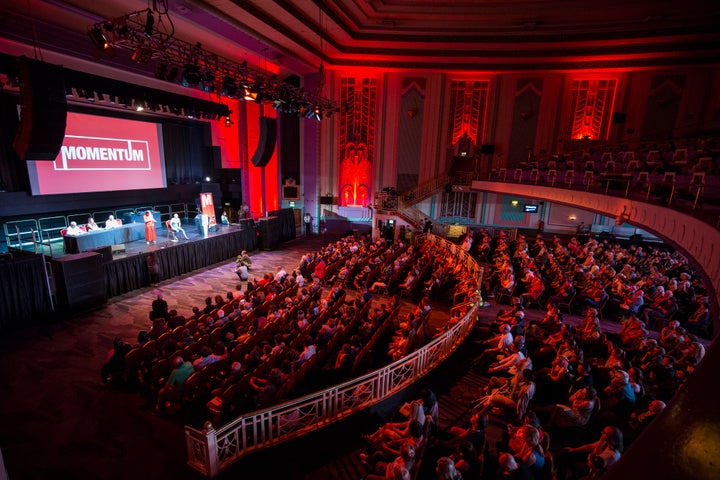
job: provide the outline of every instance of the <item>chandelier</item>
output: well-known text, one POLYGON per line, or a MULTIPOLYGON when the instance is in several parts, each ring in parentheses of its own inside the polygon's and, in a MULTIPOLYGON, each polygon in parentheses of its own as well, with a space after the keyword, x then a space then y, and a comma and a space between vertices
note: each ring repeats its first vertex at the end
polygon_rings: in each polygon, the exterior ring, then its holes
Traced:
POLYGON ((248 66, 247 62, 237 63, 206 50, 199 43, 193 44, 185 42, 175 37, 171 21, 168 16, 169 30, 161 18, 168 13, 160 13, 145 9, 112 19, 102 21, 88 26, 88 34, 100 55, 116 56, 118 49, 132 51, 131 58, 136 63, 147 63, 152 60, 158 62, 157 78, 230 98, 238 98, 259 103, 271 103, 276 110, 319 120, 340 110, 336 102, 286 82, 279 81, 276 76, 248 66))

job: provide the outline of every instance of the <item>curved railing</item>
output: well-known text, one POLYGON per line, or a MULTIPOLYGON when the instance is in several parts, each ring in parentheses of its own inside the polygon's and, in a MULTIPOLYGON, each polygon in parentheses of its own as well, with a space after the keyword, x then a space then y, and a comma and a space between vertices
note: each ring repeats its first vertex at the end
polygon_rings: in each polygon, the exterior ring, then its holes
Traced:
POLYGON ((430 372, 444 361, 463 343, 474 327, 478 308, 483 303, 479 293, 483 270, 473 258, 456 245, 431 234, 418 236, 418 243, 429 241, 441 246, 458 257, 469 270, 475 274, 478 281, 477 301, 457 324, 427 344, 400 360, 380 369, 339 385, 267 409, 246 414, 217 429, 208 421, 201 431, 186 425, 185 434, 189 465, 206 476, 213 477, 247 455, 276 445, 320 429, 376 404, 403 390, 430 372))

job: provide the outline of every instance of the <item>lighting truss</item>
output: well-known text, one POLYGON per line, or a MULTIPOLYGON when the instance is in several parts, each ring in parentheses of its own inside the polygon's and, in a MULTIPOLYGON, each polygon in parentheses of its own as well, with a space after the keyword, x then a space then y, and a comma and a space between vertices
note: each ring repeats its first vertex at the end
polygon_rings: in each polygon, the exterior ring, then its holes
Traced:
POLYGON ((132 60, 142 64, 154 59, 160 63, 163 74, 158 73, 156 77, 169 81, 176 81, 186 86, 199 88, 232 98, 246 98, 245 93, 253 92, 253 100, 259 103, 264 102, 272 103, 273 107, 281 111, 307 116, 302 112, 322 112, 311 117, 319 120, 340 110, 336 102, 287 83, 278 81, 276 76, 248 66, 247 62, 237 63, 206 50, 198 43, 194 45, 176 38, 173 33, 164 31, 161 20, 156 21, 154 16, 161 15, 149 8, 116 18, 99 22, 88 27, 88 33, 98 50, 114 57, 117 48, 132 51, 132 60))

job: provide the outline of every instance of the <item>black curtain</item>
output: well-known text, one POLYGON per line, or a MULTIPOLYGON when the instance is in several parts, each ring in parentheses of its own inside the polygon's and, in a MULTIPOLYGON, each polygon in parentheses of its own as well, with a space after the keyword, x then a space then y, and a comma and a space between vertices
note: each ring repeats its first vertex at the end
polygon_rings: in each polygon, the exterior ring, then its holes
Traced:
POLYGON ((9 191, 13 192, 30 190, 29 180, 26 163, 19 158, 13 147, 14 138, 17 132, 19 123, 17 107, 17 97, 6 95, 0 95, 0 191, 9 191))
POLYGON ((289 208, 268 212, 268 217, 278 217, 280 224, 280 242, 291 240, 296 238, 296 227, 294 213, 294 209, 289 208))
POLYGON ((210 165, 211 160, 206 143, 205 125, 177 124, 163 124, 163 141, 166 175, 169 184, 188 184, 200 181, 213 170, 210 165))
POLYGON ((19 325, 34 318, 51 312, 51 303, 47 285, 47 279, 43 265, 43 256, 31 254, 23 257, 14 257, 6 256, 4 260, 0 262, 0 330, 13 326, 19 325))
MULTIPOLYGON (((251 251, 257 249, 257 238, 255 229, 243 225, 243 229, 197 241, 173 246, 155 251, 160 267, 160 279, 165 280, 233 258, 243 250, 251 251)), ((140 288, 149 286, 150 282, 147 267, 147 254, 142 254, 105 264, 105 272, 108 297, 116 296, 140 288)))

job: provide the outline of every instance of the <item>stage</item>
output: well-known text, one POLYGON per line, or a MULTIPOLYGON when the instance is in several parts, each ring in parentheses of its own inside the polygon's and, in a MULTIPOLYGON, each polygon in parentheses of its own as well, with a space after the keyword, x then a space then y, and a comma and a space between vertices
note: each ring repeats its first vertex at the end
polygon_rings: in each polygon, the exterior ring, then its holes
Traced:
POLYGON ((155 254, 159 267, 159 282, 192 272, 235 257, 243 250, 252 251, 257 249, 258 239, 254 222, 250 220, 238 224, 220 225, 205 236, 201 235, 196 227, 188 225, 185 229, 189 239, 180 238, 176 243, 172 241, 165 230, 158 229, 158 240, 152 244, 147 244, 144 238, 117 245, 106 245, 79 253, 66 253, 63 248, 63 239, 38 246, 49 261, 55 291, 58 310, 67 314, 75 314, 102 306, 109 298, 152 285, 148 269, 148 256, 155 254))

